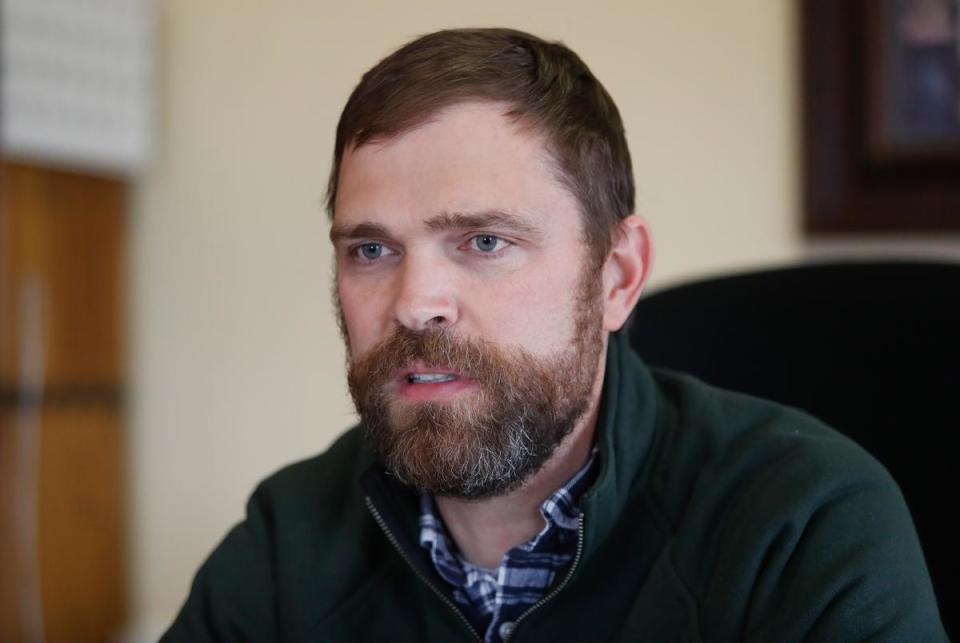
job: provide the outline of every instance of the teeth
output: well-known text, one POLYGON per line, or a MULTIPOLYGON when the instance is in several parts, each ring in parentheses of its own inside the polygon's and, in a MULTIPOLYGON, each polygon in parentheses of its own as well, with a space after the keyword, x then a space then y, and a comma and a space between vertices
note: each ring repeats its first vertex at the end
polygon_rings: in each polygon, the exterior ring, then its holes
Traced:
POLYGON ((457 379, 457 376, 452 374, 410 374, 407 380, 411 383, 439 383, 451 381, 457 379))

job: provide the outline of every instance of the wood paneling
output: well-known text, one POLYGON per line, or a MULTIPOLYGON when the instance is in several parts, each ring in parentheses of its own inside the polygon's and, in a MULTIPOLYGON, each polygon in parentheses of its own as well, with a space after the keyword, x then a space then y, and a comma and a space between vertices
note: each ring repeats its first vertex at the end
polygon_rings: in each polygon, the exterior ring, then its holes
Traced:
POLYGON ((8 388, 17 381, 21 371, 19 342, 27 329, 20 328, 25 311, 23 303, 33 288, 38 291, 42 309, 45 356, 44 369, 47 388, 111 386, 124 380, 125 324, 123 302, 125 267, 125 186, 121 181, 16 165, 0 164, 0 373, 0 386, 8 388))
POLYGON ((0 571, 0 641, 113 641, 125 624, 126 607, 124 369, 125 323, 125 184, 121 181, 0 162, 0 571))
POLYGON ((24 453, 33 453, 38 458, 39 435, 31 431, 22 431, 17 410, 12 405, 0 406, 0 567, 3 571, 0 575, 0 641, 30 641, 40 639, 43 627, 39 587, 39 559, 37 554, 38 504, 35 500, 38 489, 36 472, 38 468, 24 453))
POLYGON ((30 615, 42 616, 41 628, 47 641, 104 641, 112 639, 124 624, 126 560, 124 512, 124 439, 121 419, 111 405, 95 403, 62 407, 0 410, 0 460, 5 488, 15 490, 15 494, 8 494, 1 508, 7 524, 0 531, 0 550, 5 570, 12 570, 16 582, 1 582, 5 629, 0 631, 0 641, 30 640, 27 634, 38 630, 30 615), (24 501, 36 500, 36 507, 26 507, 24 501), (23 525, 23 521, 36 519, 35 525, 23 525))
POLYGON ((49 409, 43 413, 40 467, 39 512, 40 577, 47 641, 102 641, 111 638, 123 624, 126 604, 124 593, 125 564, 124 483, 124 443, 121 417, 107 405, 94 404, 87 408, 49 409))

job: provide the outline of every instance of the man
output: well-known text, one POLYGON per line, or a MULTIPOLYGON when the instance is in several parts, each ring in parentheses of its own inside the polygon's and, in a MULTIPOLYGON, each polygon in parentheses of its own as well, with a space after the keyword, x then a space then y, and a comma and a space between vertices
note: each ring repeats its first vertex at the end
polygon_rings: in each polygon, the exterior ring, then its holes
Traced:
POLYGON ((568 49, 513 30, 481 29, 437 32, 410 43, 369 70, 351 96, 340 120, 329 192, 341 326, 349 352, 348 382, 362 422, 321 456, 290 466, 261 483, 249 502, 246 520, 231 531, 199 571, 187 602, 165 640, 798 640, 945 639, 917 538, 899 492, 882 467, 849 441, 805 415, 762 401, 715 389, 691 378, 648 370, 620 332, 646 281, 653 256, 648 226, 634 212, 633 178, 622 124, 613 101, 579 58, 568 49))

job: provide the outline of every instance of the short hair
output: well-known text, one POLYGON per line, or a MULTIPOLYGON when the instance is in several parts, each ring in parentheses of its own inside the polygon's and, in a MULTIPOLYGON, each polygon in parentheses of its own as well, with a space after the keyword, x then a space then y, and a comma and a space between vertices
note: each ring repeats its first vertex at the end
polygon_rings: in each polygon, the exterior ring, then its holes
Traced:
POLYGON ((328 184, 327 211, 333 218, 342 158, 347 147, 389 139, 421 125, 443 109, 459 103, 474 101, 504 102, 507 106, 506 116, 543 134, 560 182, 573 194, 582 209, 584 240, 594 253, 594 257, 602 260, 611 249, 613 231, 620 220, 633 212, 635 193, 631 162, 620 115, 611 97, 582 60, 563 44, 544 40, 522 31, 498 28, 444 30, 425 35, 400 48, 366 72, 348 100, 338 123, 333 164, 328 184))

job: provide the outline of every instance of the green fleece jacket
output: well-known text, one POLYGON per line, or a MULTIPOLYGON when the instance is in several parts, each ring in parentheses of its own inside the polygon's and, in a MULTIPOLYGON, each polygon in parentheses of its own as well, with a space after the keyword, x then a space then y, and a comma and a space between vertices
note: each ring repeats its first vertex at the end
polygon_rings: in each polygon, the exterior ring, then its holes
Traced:
MULTIPOLYGON (((611 337, 598 431, 602 467, 595 484, 583 495, 578 554, 567 576, 517 622, 511 641, 856 641, 946 641, 916 532, 899 490, 885 469, 855 444, 800 411, 711 387, 684 375, 648 370, 620 333, 611 337)), ((260 484, 249 501, 245 520, 230 531, 198 572, 185 605, 162 641, 464 641, 478 638, 452 602, 417 541, 417 494, 382 475, 354 428, 320 456, 287 467, 260 484)))

